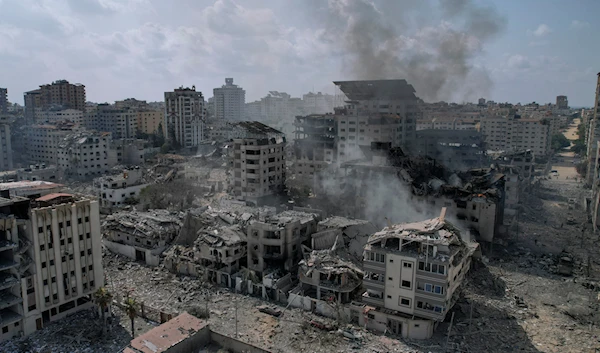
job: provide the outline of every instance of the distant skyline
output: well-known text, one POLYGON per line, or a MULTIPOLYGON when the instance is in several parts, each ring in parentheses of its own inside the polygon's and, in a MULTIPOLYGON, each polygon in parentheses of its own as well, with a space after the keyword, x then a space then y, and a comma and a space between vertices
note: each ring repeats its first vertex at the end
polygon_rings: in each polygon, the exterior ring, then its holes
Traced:
MULTIPOLYGON (((151 101, 163 101, 165 92, 180 86, 195 86, 207 99, 212 96, 212 89, 223 85, 225 77, 231 77, 247 92, 246 101, 251 102, 267 95, 269 91, 283 91, 298 97, 310 91, 334 94, 335 88, 331 81, 367 78, 370 72, 357 72, 356 68, 371 61, 357 62, 365 49, 375 48, 372 58, 390 64, 393 70, 396 63, 425 70, 427 74, 417 76, 426 83, 439 78, 440 71, 448 75, 438 96, 461 103, 464 99, 474 103, 479 96, 499 102, 524 103, 554 103, 557 95, 567 95, 571 106, 593 106, 600 48, 596 44, 600 25, 594 16, 600 11, 600 2, 592 0, 572 2, 553 0, 445 0, 389 0, 287 0, 180 0, 168 2, 150 0, 0 0, 0 87, 9 88, 9 101, 23 104, 23 93, 59 79, 86 85, 87 100, 98 102, 109 102, 129 98, 151 101), (445 42, 439 39, 449 33, 456 35, 445 42), (410 17, 395 21, 403 12, 409 13, 410 17), (366 35, 354 43, 355 34, 366 35), (461 64, 457 67, 451 66, 452 59, 461 64)), ((423 87, 423 82, 412 82, 408 83, 423 87)))

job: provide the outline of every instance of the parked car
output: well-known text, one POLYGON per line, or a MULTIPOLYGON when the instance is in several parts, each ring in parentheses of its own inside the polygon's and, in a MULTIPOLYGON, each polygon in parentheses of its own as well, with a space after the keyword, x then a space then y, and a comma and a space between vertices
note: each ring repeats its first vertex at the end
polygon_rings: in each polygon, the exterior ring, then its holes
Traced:
POLYGON ((278 317, 282 315, 282 311, 281 310, 277 308, 272 306, 263 305, 258 307, 257 307, 259 311, 273 316, 278 317))

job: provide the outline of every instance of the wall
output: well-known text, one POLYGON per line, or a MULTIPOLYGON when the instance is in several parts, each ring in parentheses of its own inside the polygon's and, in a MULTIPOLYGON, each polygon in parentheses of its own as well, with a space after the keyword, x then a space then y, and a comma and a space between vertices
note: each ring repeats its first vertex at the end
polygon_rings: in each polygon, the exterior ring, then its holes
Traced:
POLYGON ((156 251, 149 249, 139 248, 129 245, 122 244, 114 242, 104 239, 103 241, 105 246, 111 251, 125 256, 131 259, 136 260, 136 250, 139 250, 145 252, 146 264, 150 266, 158 266, 160 262, 160 255, 163 249, 155 249, 156 251))
POLYGON ((210 337, 211 341, 218 344, 224 348, 232 351, 238 353, 271 353, 270 351, 260 348, 238 340, 234 338, 223 335, 217 332, 210 330, 210 337))
POLYGON ((196 352, 198 349, 198 347, 202 347, 208 345, 211 340, 211 332, 207 324, 206 326, 199 330, 195 334, 164 351, 166 353, 187 353, 196 352))

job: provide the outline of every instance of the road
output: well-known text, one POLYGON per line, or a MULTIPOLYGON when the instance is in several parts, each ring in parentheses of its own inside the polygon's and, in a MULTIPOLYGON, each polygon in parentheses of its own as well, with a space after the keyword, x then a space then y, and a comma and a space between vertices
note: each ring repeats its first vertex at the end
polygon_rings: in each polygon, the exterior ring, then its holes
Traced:
MULTIPOLYGON (((575 168, 575 163, 578 159, 575 156, 573 152, 569 151, 571 147, 567 147, 563 152, 557 154, 553 159, 551 170, 555 170, 558 171, 559 177, 552 177, 553 180, 561 180, 576 183, 579 176, 575 168)), ((566 138, 572 141, 578 140, 578 127, 581 122, 578 117, 563 133, 566 138)), ((572 142, 571 146, 573 146, 572 142)))

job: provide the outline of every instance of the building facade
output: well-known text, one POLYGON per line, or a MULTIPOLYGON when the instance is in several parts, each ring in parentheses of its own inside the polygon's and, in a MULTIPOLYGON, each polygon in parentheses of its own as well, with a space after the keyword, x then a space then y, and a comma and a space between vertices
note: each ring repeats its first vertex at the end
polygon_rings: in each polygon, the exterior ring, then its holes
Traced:
POLYGON ((109 133, 82 132, 84 133, 72 134, 62 140, 58 147, 57 157, 58 161, 57 165, 66 178, 86 178, 103 175, 112 167, 109 156, 111 137, 109 133))
POLYGON ((197 146, 204 138, 205 111, 204 106, 204 99, 202 93, 198 91, 192 85, 192 89, 180 87, 172 92, 165 92, 165 109, 163 129, 165 129, 165 137, 173 143, 177 144, 185 148, 189 148, 197 146))
POLYGON ((5 88, 0 88, 0 113, 7 113, 8 111, 8 106, 7 91, 9 91, 5 88))
POLYGON ((245 90, 238 86, 233 84, 233 78, 226 78, 225 81, 227 83, 220 88, 216 88, 213 90, 214 100, 214 118, 219 119, 223 119, 231 121, 243 121, 245 105, 245 90))
POLYGON ((137 125, 137 131, 147 134, 152 134, 156 133, 163 134, 161 126, 164 118, 164 112, 159 110, 138 110, 136 119, 137 125))
POLYGON ((10 126, 7 124, 0 124, 0 171, 13 170, 13 154, 11 142, 11 135, 10 126))
POLYGON ((569 108, 568 104, 568 100, 567 96, 561 95, 556 97, 556 105, 558 109, 567 109, 569 108))
POLYGON ((76 132, 76 126, 71 123, 60 123, 53 125, 48 124, 40 125, 33 125, 28 128, 27 133, 27 150, 30 162, 54 164, 57 164, 58 160, 58 150, 60 142, 66 138, 70 134, 76 132))
POLYGON ((480 126, 480 130, 484 136, 487 150, 511 152, 530 150, 537 156, 547 156, 551 151, 551 135, 552 129, 550 121, 544 118, 523 118, 518 115, 511 115, 507 116, 489 116, 481 120, 480 126))
POLYGON ((27 122, 35 122, 36 112, 43 111, 55 106, 59 106, 65 109, 73 109, 85 111, 86 105, 86 97, 85 86, 81 84, 72 84, 65 80, 57 80, 50 84, 41 85, 39 89, 25 93, 25 108, 27 122))
POLYGON ((277 196, 284 189, 286 176, 285 167, 285 151, 286 140, 283 133, 259 122, 241 122, 236 125, 235 131, 237 136, 233 136, 233 174, 234 178, 233 189, 233 196, 240 200, 261 204, 265 203, 277 196))
POLYGON ((121 108, 107 104, 99 104, 97 107, 95 130, 106 132, 110 132, 114 139, 119 139, 123 138, 127 139, 136 137, 137 121, 137 115, 136 111, 127 107, 121 108))

